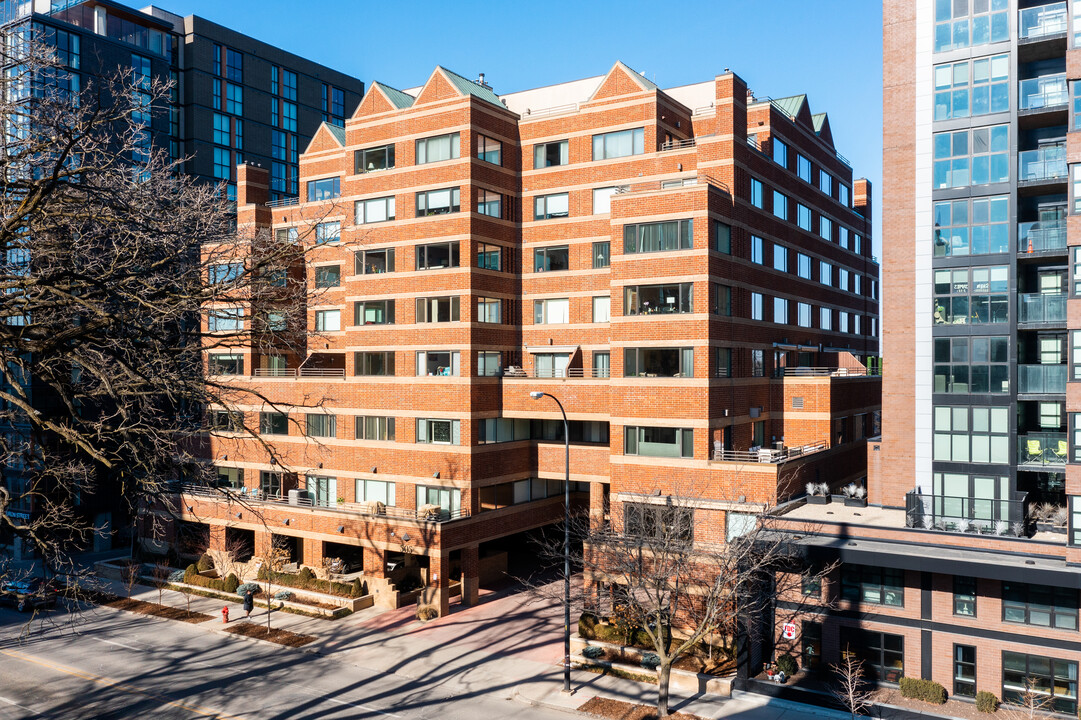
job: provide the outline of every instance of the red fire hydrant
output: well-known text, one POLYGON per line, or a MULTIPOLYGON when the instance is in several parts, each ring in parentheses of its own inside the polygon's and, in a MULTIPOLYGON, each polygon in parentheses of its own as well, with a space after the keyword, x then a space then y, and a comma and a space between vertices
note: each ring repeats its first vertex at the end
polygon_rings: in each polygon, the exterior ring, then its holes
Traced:
POLYGON ((222 610, 223 623, 227 624, 229 621, 229 609, 226 605, 222 610))

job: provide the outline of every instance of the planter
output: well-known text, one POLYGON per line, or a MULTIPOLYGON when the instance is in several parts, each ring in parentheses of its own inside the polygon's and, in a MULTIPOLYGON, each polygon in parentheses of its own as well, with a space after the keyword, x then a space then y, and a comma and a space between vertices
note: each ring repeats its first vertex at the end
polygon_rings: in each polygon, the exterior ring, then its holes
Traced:
POLYGON ((806 497, 807 504, 823 505, 830 504, 831 500, 830 496, 810 495, 806 497))
POLYGON ((1036 526, 1037 532, 1047 532, 1061 534, 1066 534, 1067 530, 1065 526, 1059 526, 1048 523, 1037 521, 1036 526))
POLYGON ((849 507, 859 507, 863 508, 867 507, 867 498, 854 498, 846 497, 844 500, 844 506, 849 507))

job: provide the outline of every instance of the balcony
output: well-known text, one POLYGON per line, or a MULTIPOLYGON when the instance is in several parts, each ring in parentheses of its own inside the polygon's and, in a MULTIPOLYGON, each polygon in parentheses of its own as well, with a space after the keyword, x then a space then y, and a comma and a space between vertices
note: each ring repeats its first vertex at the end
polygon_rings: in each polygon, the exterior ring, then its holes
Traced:
POLYGON ((1066 318, 1067 294, 1020 294, 1018 300, 1018 324, 1052 326, 1060 326, 1065 325, 1066 318))
POLYGON ((1067 461, 1068 453, 1067 435, 1063 433, 1030 433, 1026 435, 1018 435, 1017 460, 1018 466, 1038 466, 1042 468, 1048 466, 1064 467, 1067 461))
POLYGON ((513 378, 574 379, 588 378, 607 379, 611 376, 609 368, 590 368, 538 369, 528 370, 515 366, 509 366, 503 370, 503 378, 513 378))
POLYGON ((1043 221, 1018 223, 1018 254, 1025 254, 1055 252, 1063 252, 1066 247, 1066 221, 1063 219, 1043 221))
POLYGON ((842 368, 820 367, 785 367, 780 369, 782 377, 858 377, 881 376, 881 367, 842 368))
POLYGON ((344 379, 346 371, 342 368, 256 368, 253 376, 263 378, 325 378, 344 379))
POLYGON ((1019 106, 1020 111, 1040 111, 1052 109, 1064 109, 1068 101, 1068 95, 1065 73, 1060 73, 1020 81, 1019 106))
POLYGON ((762 448, 743 451, 737 450, 726 450, 719 446, 721 441, 716 441, 711 460, 716 461, 750 463, 779 464, 789 460, 830 449, 828 443, 823 441, 806 445, 773 449, 762 448))
POLYGON ((1052 182, 1060 179, 1064 181, 1067 176, 1066 149, 1065 143, 1045 146, 1035 150, 1029 150, 1018 153, 1018 182, 1024 184, 1034 184, 1052 182))
POLYGON ((1025 514, 1025 503, 1026 493, 1014 493, 1014 499, 987 499, 957 496, 929 495, 911 491, 906 494, 906 527, 984 534, 1020 536, 1024 534, 1026 521, 1025 514))
POLYGON ((1023 9, 1020 11, 1019 32, 1019 40, 1026 41, 1035 41, 1058 35, 1065 35, 1068 29, 1067 8, 1066 1, 1023 9))
POLYGON ((1067 368, 1065 364, 1036 364, 1032 365, 1018 365, 1018 391, 1022 394, 1065 394, 1066 390, 1067 368))

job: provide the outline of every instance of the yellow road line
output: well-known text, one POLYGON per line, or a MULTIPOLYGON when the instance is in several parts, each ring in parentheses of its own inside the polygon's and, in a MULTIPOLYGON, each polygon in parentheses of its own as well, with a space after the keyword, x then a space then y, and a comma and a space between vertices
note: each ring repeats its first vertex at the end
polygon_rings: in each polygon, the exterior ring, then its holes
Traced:
POLYGON ((231 715, 196 705, 189 705, 172 701, 161 696, 140 689, 130 685, 88 672, 51 662, 23 653, 16 651, 0 649, 0 654, 61 672, 76 677, 87 680, 130 694, 143 696, 160 703, 188 711, 199 715, 217 720, 245 720, 240 716, 231 715))

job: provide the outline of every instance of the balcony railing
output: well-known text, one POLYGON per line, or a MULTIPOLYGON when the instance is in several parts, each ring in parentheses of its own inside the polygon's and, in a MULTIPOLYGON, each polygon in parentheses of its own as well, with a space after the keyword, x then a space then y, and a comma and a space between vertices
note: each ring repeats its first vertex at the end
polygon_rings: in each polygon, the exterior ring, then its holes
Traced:
POLYGON ((265 205, 272 208, 290 206, 299 204, 299 197, 286 197, 280 199, 268 201, 265 205))
POLYGON ((341 368, 256 368, 254 371, 254 377, 274 377, 283 378, 304 377, 327 378, 345 378, 345 369, 341 368))
POLYGON ((1018 154, 1019 176, 1019 181, 1033 181, 1063 178, 1067 177, 1066 148, 1064 144, 1049 145, 1035 150, 1022 151, 1018 154))
POLYGON ((1018 436, 1017 459, 1019 465, 1063 466, 1067 463, 1068 449, 1067 435, 1063 433, 1032 433, 1018 436))
POLYGON ((1067 296, 1066 294, 1038 294, 1023 294, 1019 295, 1018 311, 1019 309, 1018 322, 1032 324, 1065 324, 1067 296))
POLYGON ((1018 365, 1018 387, 1020 393, 1035 394, 1064 394, 1066 390, 1067 366, 1063 364, 1054 365, 1048 364, 1035 364, 1033 365, 1018 365))
POLYGON ((1020 82, 1019 106, 1021 110, 1033 110, 1065 105, 1068 101, 1065 73, 1027 79, 1020 82))
POLYGON ((865 367, 855 368, 804 367, 786 367, 781 369, 783 377, 856 377, 879 376, 881 372, 877 369, 869 369, 865 367))
POLYGON ((930 495, 911 491, 906 494, 906 526, 912 528, 935 529, 962 532, 977 532, 983 534, 1012 535, 1022 535, 1026 524, 1025 509, 1025 493, 1015 493, 1013 499, 986 499, 958 496, 930 495))
POLYGON ((695 147, 696 143, 695 138, 690 138, 686 139, 675 139, 662 143, 660 147, 661 152, 673 150, 690 148, 695 147))
POLYGON ((1020 10, 1019 39, 1034 39, 1049 35, 1066 33, 1068 28, 1067 11, 1067 2, 1059 2, 1020 10))
POLYGON ((1066 249, 1066 223, 1065 219, 1018 223, 1018 252, 1023 254, 1033 252, 1043 252, 1066 249))
POLYGON ((826 441, 798 446, 775 449, 760 448, 743 451, 739 450, 728 450, 718 447, 719 441, 716 442, 712 456, 712 460, 717 461, 776 464, 792 459, 826 450, 829 446, 826 441))
POLYGON ((547 369, 536 369, 528 370, 515 366, 509 366, 503 370, 503 378, 553 378, 557 379, 574 378, 589 378, 608 379, 610 375, 610 368, 583 368, 547 369))

